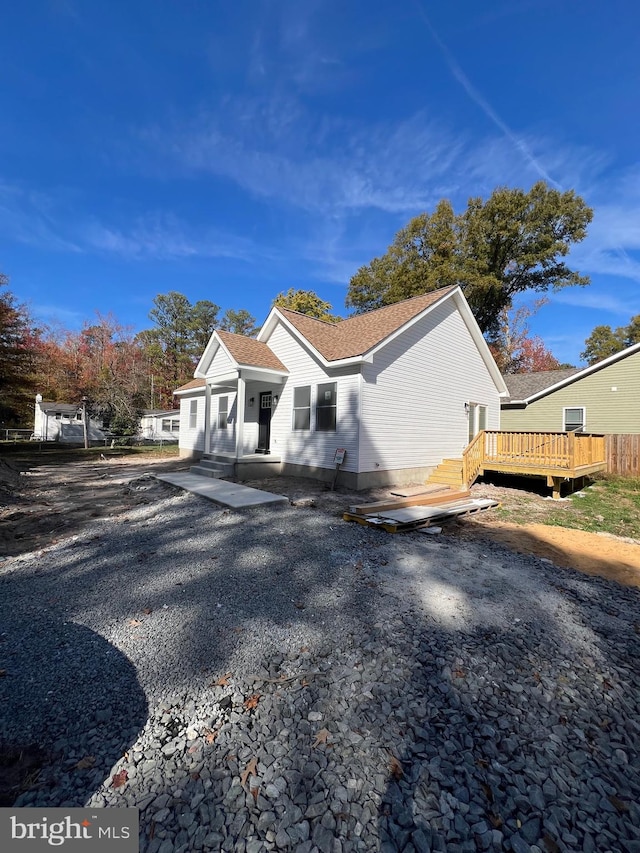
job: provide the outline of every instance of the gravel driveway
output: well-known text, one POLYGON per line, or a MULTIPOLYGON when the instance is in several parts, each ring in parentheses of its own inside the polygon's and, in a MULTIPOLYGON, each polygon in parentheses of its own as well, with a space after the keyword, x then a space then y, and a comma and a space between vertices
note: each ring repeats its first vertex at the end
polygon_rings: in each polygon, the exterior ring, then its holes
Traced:
POLYGON ((51 753, 36 787, 21 795, 16 805, 138 805, 141 811, 141 849, 150 853, 193 850, 389 851, 640 852, 640 591, 557 568, 537 558, 515 555, 496 544, 454 541, 418 533, 393 536, 344 522, 324 509, 293 507, 229 511, 143 476, 130 484, 142 494, 153 481, 154 500, 109 519, 98 519, 77 536, 1 564, 0 580, 0 739, 7 744, 39 744, 51 753))

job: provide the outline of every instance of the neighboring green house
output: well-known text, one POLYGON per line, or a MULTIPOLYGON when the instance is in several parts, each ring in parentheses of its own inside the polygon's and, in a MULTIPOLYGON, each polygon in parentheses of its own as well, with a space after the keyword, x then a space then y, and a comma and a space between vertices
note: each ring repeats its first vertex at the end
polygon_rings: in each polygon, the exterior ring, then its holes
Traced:
POLYGON ((640 342, 585 369, 572 369, 503 376, 510 396, 501 402, 501 431, 576 431, 607 434, 625 434, 640 433, 640 342))

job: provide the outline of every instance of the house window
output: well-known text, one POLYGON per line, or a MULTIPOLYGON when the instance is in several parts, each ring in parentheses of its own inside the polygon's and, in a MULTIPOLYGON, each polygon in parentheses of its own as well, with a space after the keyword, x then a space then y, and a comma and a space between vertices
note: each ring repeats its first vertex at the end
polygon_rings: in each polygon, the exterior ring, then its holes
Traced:
POLYGON ((76 415, 76 420, 81 421, 83 417, 82 412, 77 412, 76 415))
POLYGON ((163 419, 162 422, 162 431, 170 431, 171 429, 171 423, 170 419, 163 419))
POLYGON ((317 389, 316 420, 316 431, 336 431, 337 390, 337 382, 318 384, 317 389))
POLYGON ((586 422, 584 407, 576 407, 572 408, 563 408, 563 430, 569 432, 574 432, 583 430, 586 422))
POLYGON ((62 413, 60 412, 55 412, 55 419, 58 420, 62 420, 62 413))
POLYGON ((197 420, 198 400, 190 400, 189 423, 189 429, 195 429, 197 425, 197 420))
POLYGON ((218 419, 218 428, 223 429, 227 427, 228 419, 228 396, 222 396, 219 398, 218 419))
POLYGON ((179 432, 180 426, 180 420, 178 419, 172 419, 171 422, 171 431, 174 432, 179 432))
POLYGON ((311 395, 311 386, 294 387, 293 394, 293 430, 310 430, 311 395))

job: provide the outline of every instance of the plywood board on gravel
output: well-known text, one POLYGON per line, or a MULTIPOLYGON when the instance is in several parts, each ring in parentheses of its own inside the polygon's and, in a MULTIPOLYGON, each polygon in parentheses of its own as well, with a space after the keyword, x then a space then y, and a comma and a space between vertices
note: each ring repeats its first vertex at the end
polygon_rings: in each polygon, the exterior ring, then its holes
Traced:
POLYGON ((410 497, 433 494, 433 493, 446 491, 450 489, 447 485, 431 484, 422 484, 422 485, 400 487, 389 491, 391 495, 399 497, 410 497))
POLYGON ((601 576, 628 586, 640 587, 640 545, 612 536, 561 527, 538 524, 519 525, 494 522, 490 524, 479 523, 474 524, 476 532, 502 544, 519 553, 532 554, 552 561, 555 565, 573 568, 588 574, 601 576))

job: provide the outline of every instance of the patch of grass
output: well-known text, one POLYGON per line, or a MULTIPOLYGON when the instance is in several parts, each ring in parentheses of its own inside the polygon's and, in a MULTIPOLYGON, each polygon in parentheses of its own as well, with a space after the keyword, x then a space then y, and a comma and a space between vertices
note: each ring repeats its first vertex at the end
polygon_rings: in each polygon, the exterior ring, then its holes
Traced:
POLYGON ((611 475, 600 477, 584 489, 569 496, 569 501, 558 503, 548 501, 542 502, 532 496, 531 501, 523 501, 520 505, 500 509, 497 513, 501 520, 522 524, 537 522, 554 526, 559 526, 591 532, 605 532, 624 537, 640 540, 640 478, 626 478, 611 475))

